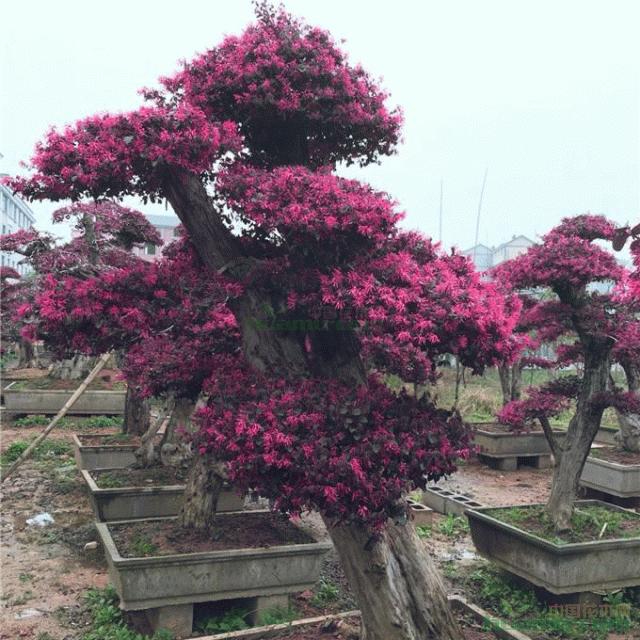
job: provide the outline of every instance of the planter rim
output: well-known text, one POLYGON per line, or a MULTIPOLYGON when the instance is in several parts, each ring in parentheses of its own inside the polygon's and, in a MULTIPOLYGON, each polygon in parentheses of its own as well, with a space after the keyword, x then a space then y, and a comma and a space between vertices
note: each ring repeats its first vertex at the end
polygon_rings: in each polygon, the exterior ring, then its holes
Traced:
MULTIPOLYGON (((640 470, 640 463, 636 464, 628 464, 616 462, 613 462, 599 458, 589 455, 587 461, 592 464, 596 464, 602 466, 621 471, 628 470, 633 470, 631 471, 640 470)), ((605 446, 600 448, 606 448, 605 446)))
MULTIPOLYGON (((13 381, 8 386, 3 389, 3 393, 7 392, 17 394, 25 393, 34 394, 47 394, 66 395, 70 395, 74 393, 75 389, 69 390, 51 389, 53 390, 43 389, 11 389, 12 386, 21 381, 13 381)), ((121 395, 126 395, 126 389, 120 390, 98 390, 86 389, 83 393, 83 395, 88 394, 121 395)))
MULTIPOLYGON (((186 489, 184 484, 168 485, 129 485, 121 487, 115 487, 103 488, 99 486, 91 474, 92 470, 81 469, 80 472, 89 488, 92 493, 101 496, 129 494, 152 493, 169 493, 182 492, 186 489)), ((93 470, 102 472, 107 471, 121 471, 123 468, 103 468, 105 469, 93 470)))
POLYGON ((114 444, 92 445, 85 444, 79 439, 82 437, 102 437, 110 434, 98 434, 88 433, 79 435, 74 433, 72 436, 72 441, 79 449, 84 450, 97 451, 106 449, 118 451, 126 451, 131 450, 135 451, 138 447, 132 444, 114 444))
MULTIPOLYGON (((612 548, 618 548, 622 545, 629 547, 640 547, 640 533, 637 537, 629 538, 617 538, 576 543, 557 544, 510 524, 504 522, 485 513, 490 510, 538 506, 543 503, 535 503, 526 505, 487 506, 473 509, 468 509, 465 513, 469 519, 477 519, 508 532, 517 537, 537 546, 542 547, 561 555, 584 552, 591 550, 595 547, 600 550, 612 548)), ((620 511, 633 514, 634 512, 619 506, 598 500, 578 500, 573 504, 577 506, 594 505, 602 505, 614 511, 620 511)), ((640 514, 636 514, 640 522, 640 514)))
MULTIPOLYGON (((540 429, 527 430, 523 430, 515 432, 498 432, 485 430, 481 428, 481 425, 497 424, 495 423, 473 423, 470 425, 474 428, 474 432, 491 437, 499 438, 510 437, 539 436, 544 438, 545 436, 544 432, 540 429)), ((565 430, 553 427, 552 432, 557 435, 562 435, 566 433, 565 430)))
MULTIPOLYGON (((94 522, 104 545, 115 567, 128 568, 173 564, 196 564, 214 561, 227 561, 239 558, 261 558, 280 555, 284 553, 288 555, 305 555, 311 552, 324 553, 332 548, 332 543, 328 541, 321 541, 317 539, 310 543, 273 545, 268 547, 244 548, 184 553, 179 553, 142 557, 134 557, 126 558, 120 555, 109 529, 112 525, 130 525, 145 522, 176 520, 176 516, 146 518, 133 520, 113 521, 108 523, 94 522)), ((217 514, 220 518, 236 513, 240 513, 244 515, 272 513, 268 510, 255 510, 253 511, 228 512, 217 514)))

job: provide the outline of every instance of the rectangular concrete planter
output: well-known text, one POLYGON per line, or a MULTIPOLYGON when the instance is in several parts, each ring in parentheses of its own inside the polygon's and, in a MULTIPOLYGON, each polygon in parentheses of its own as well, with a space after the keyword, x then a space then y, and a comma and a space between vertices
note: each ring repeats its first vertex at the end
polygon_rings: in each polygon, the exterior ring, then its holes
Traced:
MULTIPOLYGON (((74 455, 78 469, 97 470, 123 468, 136 463, 135 451, 138 446, 130 444, 104 445, 93 445, 83 444, 81 438, 74 434, 73 437, 74 455)), ((85 434, 88 436, 100 436, 104 434, 85 434)))
POLYGON ((624 498, 633 498, 640 497, 640 464, 628 465, 589 456, 585 463, 580 481, 581 485, 600 492, 624 498))
POLYGON ((317 541, 313 543, 178 554, 136 558, 124 558, 119 553, 106 523, 95 523, 104 548, 111 580, 121 600, 120 605, 123 610, 138 610, 222 600, 291 594, 311 588, 319 577, 323 557, 331 547, 331 543, 317 541))
MULTIPOLYGON (((543 431, 515 432, 495 432, 483 429, 483 423, 478 423, 474 430, 474 443, 479 449, 479 453, 491 457, 518 457, 550 455, 551 451, 543 431)), ((553 430, 558 435, 563 435, 563 430, 553 430)))
MULTIPOLYGON (((17 382, 12 382, 3 391, 6 412, 13 414, 56 414, 64 405, 71 396, 74 391, 58 390, 30 389, 13 389, 17 382)), ((86 390, 67 413, 72 414, 93 414, 97 415, 106 414, 112 415, 124 413, 124 409, 126 390, 86 390)))
MULTIPOLYGON (((501 568, 555 594, 573 594, 586 591, 612 590, 624 587, 640 585, 640 537, 558 545, 513 526, 502 522, 486 513, 491 507, 466 511, 470 526, 472 539, 478 552, 501 568)), ((595 504, 605 506, 613 510, 622 510, 621 508, 598 501, 578 501, 575 506, 595 504)))
MULTIPOLYGON (((100 488, 88 470, 80 470, 89 491, 90 499, 97 520, 105 522, 122 521, 134 519, 177 516, 182 503, 185 485, 149 486, 136 486, 109 488, 100 488)), ((244 506, 244 499, 230 488, 226 488, 221 491, 217 508, 218 512, 241 511, 244 506)))
POLYGON ((426 488, 423 492, 422 500, 425 505, 434 511, 446 515, 452 514, 458 516, 463 516, 467 509, 482 507, 483 505, 468 495, 456 493, 437 486, 432 486, 426 488))

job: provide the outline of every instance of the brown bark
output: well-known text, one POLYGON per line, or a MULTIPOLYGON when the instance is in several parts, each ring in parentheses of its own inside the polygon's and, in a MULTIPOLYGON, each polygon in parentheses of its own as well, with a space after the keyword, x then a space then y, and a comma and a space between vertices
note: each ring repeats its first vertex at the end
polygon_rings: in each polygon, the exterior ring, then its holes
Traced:
POLYGON ((396 525, 389 522, 380 536, 372 538, 372 534, 360 525, 334 526, 326 522, 331 537, 352 590, 362 613, 362 640, 458 640, 463 637, 448 605, 445 588, 432 560, 423 544, 419 539, 412 524, 396 525))
POLYGON ((600 426, 604 409, 602 404, 592 402, 596 396, 607 391, 608 387, 610 363, 610 345, 588 344, 585 353, 584 371, 581 389, 577 401, 576 411, 569 424, 565 438, 561 446, 557 445, 554 452, 555 462, 551 493, 546 507, 555 528, 558 532, 570 529, 571 517, 578 490, 580 476, 593 441, 600 426))
POLYGON ((191 424, 191 417, 197 405, 189 398, 177 398, 168 424, 160 446, 160 460, 163 465, 172 467, 185 466, 190 463, 193 454, 189 445, 176 438, 176 428, 185 428, 189 433, 192 429, 191 424))
POLYGON ((497 366, 500 380, 503 402, 503 406, 514 400, 520 399, 521 393, 522 366, 520 360, 512 365, 502 364, 497 366))
POLYGON ((160 412, 156 420, 150 423, 148 428, 141 438, 141 444, 135 452, 136 462, 135 467, 149 467, 158 463, 160 454, 156 436, 166 418, 167 414, 173 410, 173 401, 171 398, 160 412))
POLYGON ((194 459, 187 481, 182 506, 178 518, 181 526, 192 529, 207 530, 211 528, 214 522, 218 499, 224 480, 220 466, 207 456, 198 454, 194 459))
POLYGON ((69 380, 77 380, 86 378, 97 362, 97 358, 80 354, 76 354, 70 358, 54 362, 50 371, 50 375, 55 378, 69 380))
POLYGON ((18 346, 18 361, 17 368, 36 368, 38 365, 38 361, 33 343, 24 339, 20 339, 18 346))
MULTIPOLYGON (((634 413, 630 413, 624 414, 619 411, 617 415, 620 428, 616 435, 616 439, 619 445, 625 450, 636 453, 640 452, 640 414, 634 413)), ((640 392, 640 368, 633 362, 625 361, 621 363, 624 370, 629 391, 636 394, 640 392)))
POLYGON ((147 431, 150 425, 150 410, 149 401, 139 395, 134 387, 128 385, 125 398, 124 418, 122 429, 124 433, 135 435, 142 435, 147 431))
MULTIPOLYGON (((374 559, 367 544, 369 538, 362 529, 350 527, 332 531, 332 536, 342 558, 349 565, 348 577, 355 585, 354 591, 365 619, 370 611, 374 617, 366 621, 365 640, 413 640, 432 638, 458 640, 462 637, 452 620, 443 585, 415 534, 406 528, 391 526, 383 532, 383 542, 374 545, 376 559, 383 562, 382 574, 370 572, 368 562, 374 559)), ((231 301, 230 305, 241 331, 245 357, 258 370, 289 378, 304 377, 332 378, 354 386, 366 383, 365 369, 359 354, 359 344, 354 334, 348 331, 311 333, 295 332, 288 333, 266 330, 255 320, 261 318, 265 307, 276 309, 285 308, 286 300, 271 299, 262 292, 249 289, 240 299, 231 301), (305 349, 305 340, 311 341, 311 349, 305 349)), ((197 177, 175 171, 166 176, 164 193, 184 225, 202 260, 209 267, 237 279, 243 278, 255 265, 242 254, 239 243, 226 227, 197 177)), ((212 521, 224 474, 216 470, 216 465, 205 457, 196 456, 185 495, 180 521, 186 527, 207 528, 212 521)))

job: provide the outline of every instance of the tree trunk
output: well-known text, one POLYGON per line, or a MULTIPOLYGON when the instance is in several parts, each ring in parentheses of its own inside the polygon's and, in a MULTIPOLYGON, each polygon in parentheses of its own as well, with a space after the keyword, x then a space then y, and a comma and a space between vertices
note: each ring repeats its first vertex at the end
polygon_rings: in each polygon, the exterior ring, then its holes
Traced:
POLYGON ((17 367, 18 369, 25 368, 36 368, 38 365, 35 349, 33 343, 24 339, 20 339, 18 346, 18 362, 17 367))
POLYGON ((521 397, 521 386, 523 366, 521 361, 517 361, 512 365, 511 370, 511 400, 519 400, 521 397))
POLYGON ((150 408, 149 401, 145 398, 140 397, 133 386, 127 385, 125 400, 124 417, 122 431, 132 435, 142 435, 150 428, 150 408))
POLYGON ((514 400, 519 400, 521 396, 521 390, 522 368, 521 362, 518 361, 511 365, 503 364, 497 366, 500 380, 503 402, 503 406, 514 400))
POLYGON ((601 404, 593 401, 598 395, 606 392, 608 388, 610 361, 610 348, 600 348, 585 346, 585 356, 584 371, 581 389, 577 401, 576 411, 570 422, 564 441, 559 443, 556 453, 551 493, 547 505, 547 510, 557 532, 565 531, 571 528, 570 522, 578 490, 580 476, 593 441, 600 426, 604 408, 601 404))
POLYGON ((178 519, 181 525, 186 528, 202 530, 209 530, 214 523, 218 499, 224 480, 220 467, 209 457, 205 455, 196 455, 187 480, 183 502, 178 519))
POLYGON ((503 406, 507 405, 511 399, 510 368, 507 364, 501 364, 496 366, 498 371, 501 386, 503 406))
POLYGON ((142 436, 140 445, 134 454, 136 458, 135 466, 144 468, 152 466, 158 463, 159 459, 159 445, 157 442, 157 434, 166 418, 167 414, 173 410, 173 400, 169 399, 165 406, 163 407, 155 421, 150 424, 147 430, 142 436))
MULTIPOLYGON (((349 568, 347 574, 365 618, 365 640, 422 640, 427 639, 458 640, 462 637, 455 627, 442 583, 414 532, 407 533, 407 528, 391 526, 383 532, 382 542, 374 546, 376 556, 383 560, 384 579, 375 579, 369 568, 372 555, 365 548, 368 539, 360 529, 340 528, 346 533, 342 536, 334 530, 332 535, 343 561, 349 568)), ((287 301, 272 300, 262 292, 247 289, 239 299, 228 302, 241 330, 244 357, 258 370, 293 379, 300 377, 332 378, 354 386, 366 384, 366 372, 360 356, 358 339, 350 331, 287 334, 262 329, 255 320, 261 317, 265 306, 276 308, 287 301)), ((186 229, 203 263, 209 267, 236 279, 243 279, 254 266, 243 254, 240 244, 225 226, 199 178, 175 170, 166 175, 163 191, 186 229)), ((179 521, 186 527, 206 528, 211 524, 225 471, 218 473, 213 462, 202 456, 196 456, 185 494, 179 521)))
POLYGON ((57 361, 53 363, 50 373, 51 377, 68 380, 75 380, 84 379, 95 366, 97 358, 80 354, 76 354, 71 358, 57 361))
MULTIPOLYGON (((620 428, 616 435, 616 439, 619 445, 624 449, 631 452, 640 453, 640 415, 632 413, 623 414, 619 411, 617 415, 620 428)), ((626 361, 621 363, 624 370, 627 381, 628 390, 633 393, 640 393, 640 368, 634 362, 626 361)))
POLYGON ((176 438, 176 428, 183 429, 188 432, 192 432, 192 425, 191 418, 197 405, 191 399, 181 397, 176 399, 173 411, 160 446, 160 461, 165 466, 170 466, 176 468, 180 466, 187 466, 190 462, 193 455, 190 444, 183 442, 180 438, 176 438))
POLYGON ((381 534, 375 537, 361 525, 332 526, 330 522, 325 522, 354 595, 362 613, 362 640, 461 640, 463 636, 448 604, 444 585, 426 548, 417 536, 413 524, 395 525, 389 521, 381 534))

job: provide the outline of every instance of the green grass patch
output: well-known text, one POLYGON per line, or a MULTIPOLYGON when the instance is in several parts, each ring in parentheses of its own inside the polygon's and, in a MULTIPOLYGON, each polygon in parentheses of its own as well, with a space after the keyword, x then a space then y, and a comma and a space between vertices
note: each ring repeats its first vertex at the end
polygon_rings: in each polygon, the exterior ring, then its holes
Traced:
MULTIPOLYGON (((624 634, 634 629, 640 628, 637 608, 628 607, 629 615, 614 614, 608 617, 583 618, 562 614, 538 602, 531 590, 520 587, 506 575, 492 568, 481 568, 472 572, 465 580, 466 590, 474 596, 472 600, 496 616, 495 620, 485 621, 485 629, 500 628, 501 620, 507 620, 510 625, 518 630, 535 638, 566 640, 604 640, 612 633, 624 634)), ((635 590, 626 590, 605 598, 606 604, 632 604, 635 590)))
POLYGON ((91 589, 85 595, 85 603, 91 613, 92 629, 82 636, 82 640, 173 640, 174 636, 169 632, 165 630, 158 631, 151 636, 142 635, 129 629, 124 620, 123 614, 119 607, 119 599, 115 590, 111 585, 103 589, 91 589))
POLYGON ((322 578, 311 600, 312 605, 323 608, 339 599, 340 594, 340 590, 339 586, 330 581, 322 578))
POLYGON ((544 539, 559 545, 592 541, 600 539, 630 538, 640 536, 640 515, 627 511, 620 511, 597 505, 582 505, 575 508, 571 520, 571 530, 560 534, 556 532, 544 505, 527 506, 491 509, 483 512, 501 521, 517 527, 544 539))
POLYGON ((469 532, 469 525, 466 517, 462 516, 456 516, 452 514, 448 514, 443 520, 438 523, 438 531, 448 537, 453 539, 461 537, 465 535, 469 532))
MULTIPOLYGON (((31 456, 33 460, 42 462, 45 461, 57 460, 71 455, 72 449, 71 445, 65 441, 52 439, 48 439, 43 441, 36 447, 31 456)), ((0 456, 0 465, 5 466, 13 463, 24 453, 29 446, 31 442, 23 440, 17 440, 10 444, 4 452, 0 456)))
POLYGON ((248 620, 250 613, 248 609, 237 607, 233 607, 222 614, 210 616, 196 623, 196 630, 198 633, 213 634, 237 631, 249 628, 248 620))

